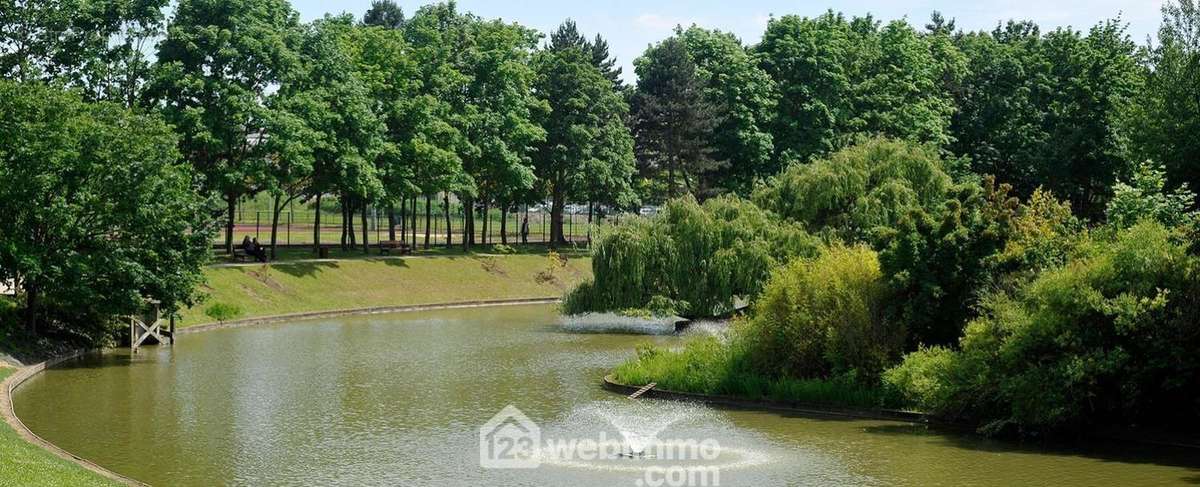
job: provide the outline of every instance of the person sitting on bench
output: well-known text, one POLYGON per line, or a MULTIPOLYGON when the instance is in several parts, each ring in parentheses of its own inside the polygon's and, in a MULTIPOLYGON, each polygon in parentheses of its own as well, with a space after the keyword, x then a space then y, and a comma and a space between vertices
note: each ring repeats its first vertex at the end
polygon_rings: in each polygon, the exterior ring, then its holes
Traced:
POLYGON ((259 244, 256 237, 251 241, 251 247, 247 250, 247 254, 255 257, 258 261, 265 264, 268 260, 266 249, 259 244))

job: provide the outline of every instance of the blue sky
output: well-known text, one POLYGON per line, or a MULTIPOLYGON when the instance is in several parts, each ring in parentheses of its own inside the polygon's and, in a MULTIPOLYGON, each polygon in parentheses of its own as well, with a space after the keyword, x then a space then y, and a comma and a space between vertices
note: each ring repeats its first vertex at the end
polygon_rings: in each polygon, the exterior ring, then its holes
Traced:
MULTIPOLYGON (((609 1, 523 0, 509 1, 487 0, 459 0, 460 8, 486 18, 501 18, 548 32, 568 17, 575 19, 583 31, 590 36, 598 32, 610 41, 612 50, 625 70, 625 80, 633 81, 632 62, 649 44, 669 36, 674 26, 696 24, 735 33, 748 43, 757 43, 770 17, 791 14, 815 16, 830 8, 852 15, 871 13, 881 20, 906 19, 915 26, 921 26, 935 10, 957 20, 959 26, 969 30, 992 29, 999 21, 1011 19, 1031 19, 1046 29, 1059 26, 1069 26, 1083 30, 1104 19, 1120 16, 1129 26, 1129 33, 1139 44, 1156 31, 1161 18, 1160 11, 1163 0, 863 0, 841 2, 796 0, 741 0, 727 1, 705 0, 613 0, 609 1)), ((335 2, 316 0, 292 0, 305 21, 330 13, 349 12, 359 17, 369 8, 370 0, 354 0, 335 2)), ((407 14, 430 1, 397 0, 407 14)))

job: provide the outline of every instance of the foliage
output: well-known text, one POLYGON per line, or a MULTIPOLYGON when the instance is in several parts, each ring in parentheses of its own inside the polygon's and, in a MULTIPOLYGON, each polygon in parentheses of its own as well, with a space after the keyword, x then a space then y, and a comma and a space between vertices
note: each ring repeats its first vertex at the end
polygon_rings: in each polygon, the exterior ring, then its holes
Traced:
POLYGON ((1063 265, 1076 243, 1083 225, 1072 213, 1069 203, 1057 200, 1052 194, 1039 188, 1032 194, 1027 202, 1021 205, 1011 219, 1003 249, 992 258, 997 271, 1009 273, 1018 272, 1034 273, 1063 265))
POLYGON ((714 198, 702 206, 689 197, 669 202, 657 218, 628 220, 601 236, 593 251, 594 281, 583 284, 568 294, 564 308, 569 314, 610 311, 631 308, 645 308, 653 301, 672 303, 671 308, 682 315, 696 317, 717 315, 732 309, 735 297, 756 295, 772 269, 777 263, 798 255, 812 255, 820 243, 796 226, 775 220, 772 216, 746 201, 731 197, 714 198))
MULTIPOLYGON (((650 175, 652 179, 662 179, 668 199, 683 194, 700 195, 699 178, 705 173, 716 169, 727 162, 717 159, 711 141, 720 122, 724 117, 720 106, 715 105, 706 97, 696 63, 683 41, 675 36, 650 47, 643 56, 634 61, 639 83, 632 97, 632 126, 637 142, 638 159, 642 175, 650 175)), ((659 200, 663 195, 655 194, 646 199, 659 200)))
POLYGON ((135 114, 113 103, 86 104, 78 94, 31 83, 0 82, 0 229, 0 280, 14 280, 22 290, 26 326, 32 331, 42 322, 94 340, 103 339, 114 317, 136 313, 148 298, 159 300, 168 312, 193 303, 212 236, 204 200, 194 191, 192 170, 179 162, 175 135, 159 117, 135 114))
POLYGON ((637 385, 655 382, 660 389, 693 393, 798 402, 804 404, 870 408, 898 406, 894 396, 881 388, 866 384, 851 376, 842 376, 829 379, 802 379, 764 375, 749 368, 744 351, 717 338, 707 337, 691 340, 680 350, 667 350, 647 345, 638 348, 637 357, 618 366, 614 372, 615 379, 621 383, 637 385))
POLYGON ((150 41, 162 34, 163 20, 162 10, 169 3, 165 0, 6 0, 0 2, 0 78, 28 81, 37 80, 55 80, 82 91, 85 100, 112 100, 132 107, 137 102, 151 66, 144 51, 150 41))
POLYGON ((887 139, 868 139, 815 162, 790 166, 771 183, 755 193, 754 199, 757 204, 787 219, 804 223, 812 232, 833 234, 850 241, 867 239, 878 227, 890 228, 914 209, 937 207, 951 190, 952 183, 935 148, 887 139))
POLYGON ((259 144, 271 115, 264 102, 271 87, 283 81, 285 74, 295 66, 296 58, 292 48, 298 25, 298 16, 285 0, 181 0, 176 6, 165 37, 158 45, 157 60, 147 94, 180 136, 179 146, 184 158, 201 174, 204 191, 221 196, 226 202, 226 251, 232 254, 234 209, 238 198, 257 189, 264 179, 268 160, 265 144, 259 144))
POLYGON ((1129 115, 1142 84, 1141 71, 1135 60, 1135 47, 1118 19, 1101 23, 1084 34, 1067 28, 1043 34, 1029 22, 1010 22, 989 33, 972 33, 961 36, 957 42, 969 61, 969 72, 956 96, 959 109, 953 120, 954 152, 969 157, 975 171, 996 176, 1000 182, 1013 185, 1019 195, 1026 196, 1039 186, 1069 200, 1085 216, 1097 216, 1103 208, 1113 181, 1128 170, 1128 135, 1124 121, 1129 115))
POLYGON ((1188 211, 1196 204, 1196 194, 1190 191, 1186 182, 1172 191, 1167 191, 1165 172, 1161 166, 1147 161, 1139 165, 1133 174, 1130 182, 1119 181, 1113 188, 1114 197, 1108 203, 1106 214, 1109 223, 1125 229, 1144 219, 1154 220, 1171 227, 1185 224, 1197 217, 1197 213, 1188 211))
POLYGON ((1200 187, 1200 165, 1195 164, 1200 158, 1200 138, 1183 135, 1200 133, 1200 84, 1195 81, 1200 78, 1200 5, 1194 0, 1172 0, 1163 3, 1163 20, 1157 35, 1157 42, 1148 48, 1143 61, 1145 68, 1145 87, 1138 98, 1135 107, 1136 112, 1128 122, 1133 131, 1133 144, 1139 156, 1163 163, 1166 167, 1170 186, 1176 187, 1186 183, 1193 189, 1200 187))
POLYGON ((235 304, 219 303, 212 303, 204 309, 205 316, 219 322, 229 321, 237 318, 243 315, 243 311, 241 307, 235 304))
POLYGON ((1175 426, 1200 413, 1200 362, 1194 354, 1200 335, 1195 319, 1200 298, 1197 257, 1188 254, 1188 242, 1156 222, 1146 221, 1124 230, 1106 229, 1083 243, 1064 266, 1043 272, 1019 289, 991 294, 981 304, 982 315, 968 326, 957 353, 938 349, 908 356, 903 364, 886 375, 888 382, 912 399, 938 413, 975 419, 989 432, 1015 431, 1029 433, 1076 429, 1095 424, 1157 424, 1175 426))
POLYGON ((894 319, 908 326, 910 343, 933 345, 955 343, 975 304, 978 290, 988 287, 996 277, 988 260, 1004 247, 1018 201, 1008 196, 1008 186, 995 187, 993 180, 989 178, 981 185, 972 183, 957 185, 954 194, 940 205, 927 208, 915 208, 900 217, 893 227, 879 231, 880 259, 892 293, 891 313, 894 319))
POLYGON ((538 146, 533 159, 537 175, 546 186, 551 198, 551 241, 557 244, 565 241, 563 229, 563 212, 568 196, 582 197, 589 202, 604 203, 627 207, 635 199, 630 186, 634 170, 633 140, 624 124, 628 114, 628 106, 613 84, 594 63, 591 46, 577 31, 574 22, 568 20, 552 35, 550 44, 533 59, 538 78, 534 86, 539 96, 551 109, 539 120, 546 133, 546 138, 538 146))
POLYGON ((815 18, 804 18, 792 15, 772 19, 755 51, 761 67, 779 86, 779 103, 771 125, 778 160, 805 162, 836 150, 859 134, 874 134, 942 145, 950 142, 949 124, 954 107, 948 87, 965 71, 963 56, 941 36, 921 36, 904 21, 892 22, 881 29, 879 22, 869 16, 850 19, 831 11, 815 18))
POLYGON ((714 159, 725 162, 713 171, 703 175, 700 193, 704 195, 729 192, 745 196, 749 196, 754 184, 777 173, 780 169, 773 157, 773 137, 768 130, 771 115, 775 107, 776 86, 772 79, 759 67, 738 38, 728 33, 693 26, 687 29, 677 28, 675 33, 696 65, 696 75, 702 87, 703 97, 724 115, 713 129, 712 149, 714 159))
POLYGON ((364 15, 362 21, 362 25, 383 27, 389 29, 400 29, 404 27, 405 21, 405 16, 401 7, 392 0, 372 0, 371 6, 364 15))
POLYGON ((750 318, 738 331, 738 338, 744 341, 753 369, 769 377, 784 377, 804 379, 825 379, 852 374, 868 382, 899 356, 904 342, 904 328, 901 323, 888 320, 885 314, 889 291, 876 253, 864 246, 848 247, 833 245, 813 259, 798 259, 775 271, 755 305, 750 318))

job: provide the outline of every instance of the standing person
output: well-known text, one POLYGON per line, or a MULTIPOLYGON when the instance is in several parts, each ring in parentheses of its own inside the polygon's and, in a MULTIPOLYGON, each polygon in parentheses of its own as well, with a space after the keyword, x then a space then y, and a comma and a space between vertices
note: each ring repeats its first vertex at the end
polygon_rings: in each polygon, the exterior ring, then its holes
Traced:
POLYGON ((523 244, 528 244, 528 235, 529 231, 528 220, 528 216, 527 214, 523 216, 523 218, 520 233, 521 231, 521 238, 523 244))

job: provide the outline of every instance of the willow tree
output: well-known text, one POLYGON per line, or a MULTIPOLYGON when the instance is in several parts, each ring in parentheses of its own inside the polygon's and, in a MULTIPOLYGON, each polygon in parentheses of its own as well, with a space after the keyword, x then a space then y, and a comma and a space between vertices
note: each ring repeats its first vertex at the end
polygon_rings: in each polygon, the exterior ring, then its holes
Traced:
POLYGON ((799 225, 781 221, 769 213, 744 200, 733 197, 713 198, 701 205, 689 196, 667 202, 662 213, 651 219, 635 219, 610 229, 595 244, 592 263, 594 277, 569 293, 564 304, 565 311, 572 314, 636 309, 694 317, 705 317, 732 311, 737 299, 756 296, 774 268, 794 257, 815 255, 821 243, 803 231, 799 225))

